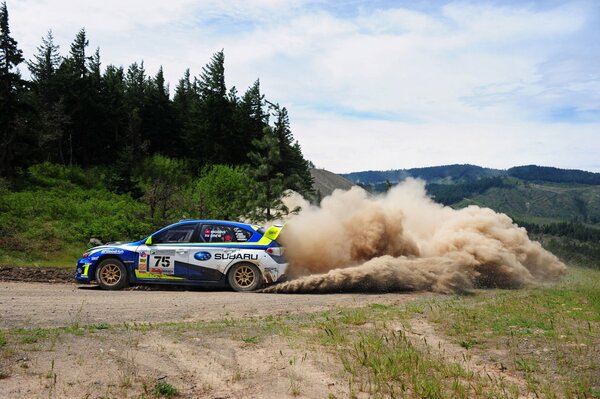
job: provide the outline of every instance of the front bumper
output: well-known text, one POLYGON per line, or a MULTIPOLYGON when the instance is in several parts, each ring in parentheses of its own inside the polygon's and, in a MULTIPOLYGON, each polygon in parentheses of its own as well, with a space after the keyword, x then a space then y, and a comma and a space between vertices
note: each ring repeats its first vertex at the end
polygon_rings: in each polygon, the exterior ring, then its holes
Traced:
POLYGON ((84 283, 92 281, 93 279, 90 272, 91 270, 92 263, 89 259, 85 258, 79 260, 76 267, 75 278, 76 281, 84 283))

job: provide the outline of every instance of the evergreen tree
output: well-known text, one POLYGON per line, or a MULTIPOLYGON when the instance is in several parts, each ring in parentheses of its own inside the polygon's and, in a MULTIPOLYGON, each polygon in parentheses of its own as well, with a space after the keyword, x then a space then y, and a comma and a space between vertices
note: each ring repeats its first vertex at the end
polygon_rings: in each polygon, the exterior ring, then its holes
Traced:
POLYGON ((224 54, 222 50, 213 56, 209 64, 204 67, 198 83, 200 99, 198 111, 196 116, 199 128, 188 133, 187 140, 192 153, 200 155, 201 163, 239 164, 240 160, 236 158, 236 154, 231 149, 236 145, 233 133, 233 115, 231 104, 228 100, 224 74, 224 54))
POLYGON ((147 93, 147 87, 148 83, 146 77, 144 65, 142 60, 141 64, 133 63, 128 69, 125 79, 125 105, 128 114, 127 131, 127 139, 125 143, 138 158, 142 155, 147 153, 149 144, 143 136, 143 124, 142 113, 147 93))
POLYGON ((67 160, 69 164, 77 163, 85 167, 91 165, 91 157, 95 143, 95 138, 90 129, 93 124, 93 103, 95 99, 88 76, 89 75, 88 64, 90 58, 86 56, 86 48, 89 44, 85 29, 81 28, 70 47, 69 55, 61 63, 58 73, 58 79, 60 80, 61 92, 71 122, 65 133, 65 145, 67 149, 67 160))
POLYGON ((278 103, 271 105, 275 118, 274 127, 273 131, 278 140, 280 155, 281 153, 281 160, 278 168, 284 177, 285 186, 305 195, 312 195, 312 177, 310 174, 308 161, 305 160, 302 154, 300 146, 298 142, 294 140, 290 127, 289 119, 286 107, 281 108, 278 103))
POLYGON ((33 60, 26 62, 31 73, 33 83, 38 94, 45 98, 44 100, 49 101, 56 97, 56 74, 61 62, 61 57, 59 51, 59 46, 55 44, 52 30, 49 30, 46 36, 42 38, 42 43, 38 48, 33 60))
MULTIPOLYGON (((196 142, 195 138, 199 137, 198 125, 195 121, 197 120, 196 116, 199 109, 199 96, 197 86, 190 78, 190 71, 188 68, 185 72, 184 77, 180 79, 176 88, 173 100, 173 105, 175 116, 175 125, 177 140, 176 151, 179 156, 190 156, 190 154, 197 154, 192 150, 191 152, 188 146, 196 142)), ((192 159, 191 162, 197 169, 201 161, 196 157, 198 159, 192 159)))
POLYGON ((265 127, 263 133, 263 137, 254 141, 255 151, 250 152, 248 156, 253 163, 251 171, 253 177, 258 183, 260 188, 256 194, 257 203, 260 210, 259 219, 263 216, 268 220, 278 217, 283 209, 283 205, 281 201, 284 190, 283 174, 277 170, 277 166, 281 161, 281 157, 278 139, 270 127, 265 127))
POLYGON ((264 110, 265 100, 260 91, 260 81, 257 79, 253 85, 249 88, 236 105, 236 132, 235 139, 238 146, 233 150, 236 151, 236 158, 242 163, 248 162, 247 154, 248 148, 251 148, 253 141, 262 137, 263 130, 268 124, 268 119, 269 115, 264 110))
POLYGON ((169 89, 165 81, 162 67, 160 67, 156 75, 153 79, 149 79, 147 87, 148 92, 143 114, 144 124, 146 136, 150 142, 150 151, 153 153, 161 153, 170 156, 175 156, 178 152, 177 147, 179 143, 178 132, 174 126, 175 112, 169 97, 169 89))
POLYGON ((17 68, 20 63, 24 61, 22 52, 18 47, 17 41, 10 36, 9 17, 5 1, 0 7, 0 175, 10 173, 15 166, 13 162, 15 154, 14 152, 17 147, 18 136, 22 128, 19 118, 19 111, 23 108, 20 96, 24 91, 25 82, 21 77, 17 68))
POLYGON ((36 118, 31 123, 36 133, 38 149, 39 153, 38 158, 53 162, 65 163, 65 154, 64 145, 65 131, 70 122, 70 117, 67 115, 63 98, 60 94, 60 82, 57 75, 61 60, 59 52, 59 46, 54 43, 54 38, 51 29, 42 39, 42 43, 37 49, 37 53, 31 61, 27 62, 32 78, 33 104, 36 112, 36 118))

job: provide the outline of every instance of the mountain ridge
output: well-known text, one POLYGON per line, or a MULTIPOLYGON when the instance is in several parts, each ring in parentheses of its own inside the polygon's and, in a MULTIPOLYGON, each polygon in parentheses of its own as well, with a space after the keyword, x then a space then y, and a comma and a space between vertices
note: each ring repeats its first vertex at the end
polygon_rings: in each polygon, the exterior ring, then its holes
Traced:
POLYGON ((497 177, 514 177, 526 181, 541 181, 557 183, 572 183, 600 185, 600 173, 591 172, 578 169, 565 169, 547 166, 531 165, 516 166, 506 169, 487 168, 471 164, 452 164, 438 166, 404 169, 395 169, 383 171, 377 170, 370 170, 346 173, 341 175, 356 184, 365 185, 372 185, 375 189, 383 184, 394 184, 402 181, 409 177, 420 178, 429 183, 453 183, 497 177))

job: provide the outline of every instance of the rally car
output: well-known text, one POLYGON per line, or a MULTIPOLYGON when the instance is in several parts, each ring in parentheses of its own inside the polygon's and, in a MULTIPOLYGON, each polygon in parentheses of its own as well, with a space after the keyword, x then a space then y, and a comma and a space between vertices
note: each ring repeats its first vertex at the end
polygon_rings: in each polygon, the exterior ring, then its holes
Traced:
POLYGON ((265 231, 262 227, 236 222, 212 220, 185 220, 168 226, 137 242, 108 244, 89 249, 77 263, 75 279, 82 284, 96 281, 101 288, 109 290, 122 289, 130 284, 147 283, 190 285, 211 285, 228 286, 237 291, 254 291, 266 283, 274 283, 283 279, 287 266, 283 253, 284 249, 276 240, 283 226, 274 226, 265 231))

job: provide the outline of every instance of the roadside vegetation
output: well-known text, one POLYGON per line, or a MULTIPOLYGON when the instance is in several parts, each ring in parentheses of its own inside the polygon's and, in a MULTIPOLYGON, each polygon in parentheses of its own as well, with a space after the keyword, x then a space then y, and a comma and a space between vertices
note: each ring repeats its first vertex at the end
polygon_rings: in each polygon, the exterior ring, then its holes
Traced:
MULTIPOLYGON (((112 373, 117 380, 104 382, 97 389, 106 389, 107 397, 139 395, 171 395, 240 389, 255 383, 254 366, 235 359, 271 354, 281 365, 268 373, 288 380, 287 394, 300 397, 306 393, 306 377, 293 371, 328 360, 322 371, 338 390, 330 392, 331 397, 338 397, 341 388, 345 397, 359 397, 462 398, 600 398, 600 270, 570 268, 567 276, 557 285, 513 290, 487 290, 464 296, 431 295, 400 305, 373 304, 358 308, 343 308, 308 314, 184 323, 106 325, 84 325, 74 322, 72 326, 50 329, 7 329, 0 334, 1 372, 6 378, 20 376, 24 373, 52 373, 53 384, 64 387, 70 372, 59 359, 47 370, 36 370, 32 358, 67 356, 78 348, 73 342, 83 342, 92 350, 109 342, 114 349, 95 361, 120 370, 112 373), (153 337, 160 337, 162 343, 152 350, 190 373, 189 362, 176 350, 210 353, 215 344, 235 352, 221 381, 202 381, 202 375, 197 375, 194 384, 180 376, 182 370, 169 372, 136 361, 149 348, 145 343, 153 337)), ((81 368, 87 367, 84 360, 79 360, 81 368)))

